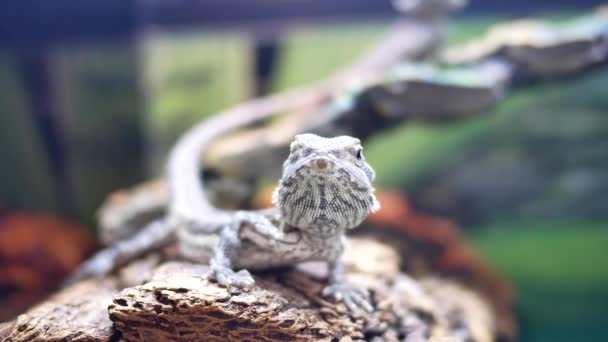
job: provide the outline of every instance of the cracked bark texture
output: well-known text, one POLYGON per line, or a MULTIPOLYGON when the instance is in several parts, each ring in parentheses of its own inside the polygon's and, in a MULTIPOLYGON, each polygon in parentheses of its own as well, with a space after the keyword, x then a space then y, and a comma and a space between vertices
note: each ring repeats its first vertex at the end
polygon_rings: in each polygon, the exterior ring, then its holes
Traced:
POLYGON ((85 280, 57 294, 41 304, 36 306, 20 316, 15 320, 0 325, 0 340, 6 341, 110 341, 115 334, 112 324, 107 314, 107 306, 111 301, 117 290, 112 281, 101 281, 85 280))
POLYGON ((488 304, 476 294, 454 283, 434 278, 415 280, 399 272, 399 257, 393 249, 369 239, 353 240, 349 243, 346 255, 349 281, 354 285, 371 289, 375 308, 373 313, 351 313, 342 305, 326 300, 320 293, 325 284, 327 269, 323 263, 303 264, 294 269, 255 274, 256 286, 249 292, 223 288, 200 278, 207 266, 178 262, 166 263, 158 268, 150 281, 142 285, 128 288, 115 296, 109 308, 110 318, 124 340, 131 341, 182 341, 194 340, 217 341, 357 341, 443 341, 492 341, 494 334, 495 319, 488 304))
POLYGON ((322 263, 308 263, 289 269, 255 273, 256 286, 248 292, 224 288, 201 278, 207 266, 175 261, 163 262, 156 254, 127 266, 110 278, 102 281, 87 280, 65 289, 47 301, 10 322, 0 325, 0 339, 7 341, 58 341, 63 340, 122 341, 431 341, 491 341, 495 339, 496 317, 489 304, 478 294, 452 281, 430 276, 417 280, 399 272, 400 257, 395 250, 372 239, 350 239, 345 254, 349 283, 370 289, 375 309, 372 313, 351 313, 342 305, 328 300, 320 294, 326 284, 327 266, 322 263))

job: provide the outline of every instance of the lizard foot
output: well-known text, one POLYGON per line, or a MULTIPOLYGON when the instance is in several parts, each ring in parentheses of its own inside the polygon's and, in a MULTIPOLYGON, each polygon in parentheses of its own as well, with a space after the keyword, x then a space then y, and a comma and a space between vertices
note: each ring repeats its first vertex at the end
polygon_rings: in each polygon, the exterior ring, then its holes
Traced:
POLYGON ((332 284, 324 288, 322 294, 325 296, 331 297, 337 301, 342 302, 348 307, 350 311, 356 312, 360 308, 361 308, 368 312, 372 312, 373 308, 370 302, 369 293, 366 289, 352 287, 346 284, 332 284))
POLYGON ((255 281, 251 275, 247 270, 241 270, 236 272, 230 268, 226 267, 217 267, 211 269, 207 275, 207 278, 215 281, 219 284, 227 287, 232 286, 244 289, 250 288, 254 285, 255 281))

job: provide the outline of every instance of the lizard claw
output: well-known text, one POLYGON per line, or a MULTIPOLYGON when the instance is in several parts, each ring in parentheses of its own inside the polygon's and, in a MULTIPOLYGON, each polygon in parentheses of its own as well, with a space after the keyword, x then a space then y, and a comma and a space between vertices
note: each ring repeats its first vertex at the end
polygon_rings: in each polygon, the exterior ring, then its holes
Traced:
POLYGON ((255 281, 251 275, 247 270, 241 270, 236 272, 230 268, 226 267, 216 267, 211 269, 207 275, 207 278, 215 281, 219 284, 226 287, 233 286, 243 289, 247 289, 252 287, 255 283, 255 281))
POLYGON ((323 288, 322 294, 325 296, 331 297, 337 301, 342 302, 347 306, 350 311, 355 312, 362 308, 367 312, 372 312, 373 308, 370 302, 369 293, 366 289, 352 287, 346 284, 333 284, 323 288))

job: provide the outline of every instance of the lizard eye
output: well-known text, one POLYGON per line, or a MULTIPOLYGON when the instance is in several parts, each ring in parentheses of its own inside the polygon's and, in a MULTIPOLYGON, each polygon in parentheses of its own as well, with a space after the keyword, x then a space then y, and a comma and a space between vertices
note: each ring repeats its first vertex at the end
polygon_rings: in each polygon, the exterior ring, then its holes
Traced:
POLYGON ((362 150, 360 149, 358 149, 356 153, 356 156, 357 160, 362 160, 363 156, 362 155, 362 150))
POLYGON ((302 155, 304 157, 306 157, 312 154, 312 149, 307 148, 303 150, 302 155))

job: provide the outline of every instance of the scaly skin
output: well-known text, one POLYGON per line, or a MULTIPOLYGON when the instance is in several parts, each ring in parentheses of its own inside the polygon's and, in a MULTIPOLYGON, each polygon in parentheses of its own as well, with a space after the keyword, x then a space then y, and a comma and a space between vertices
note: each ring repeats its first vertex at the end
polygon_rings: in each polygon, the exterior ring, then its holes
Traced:
MULTIPOLYGON (((330 268, 329 284, 322 293, 345 303, 352 311, 360 307, 368 311, 372 310, 366 291, 347 286, 342 257, 346 230, 356 227, 373 211, 379 208, 372 185, 374 173, 363 157, 359 140, 351 137, 324 138, 311 134, 297 135, 291 146, 290 155, 283 165, 283 175, 275 192, 273 199, 279 211, 253 212, 236 212, 233 221, 219 229, 219 239, 215 243, 209 263, 210 269, 208 277, 223 285, 249 288, 254 284, 254 280, 248 271, 291 265, 307 261, 328 261, 330 268)), ((208 261, 210 245, 209 233, 202 229, 190 229, 187 224, 178 233, 178 240, 182 254, 187 258, 202 262, 208 261)))

